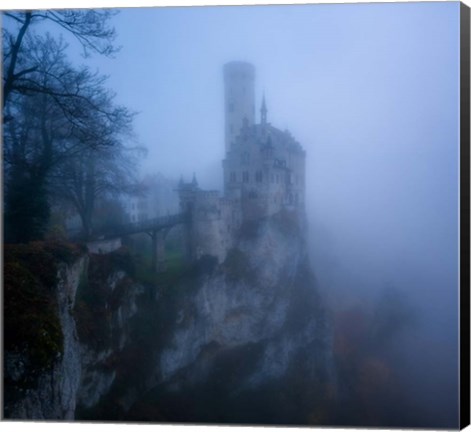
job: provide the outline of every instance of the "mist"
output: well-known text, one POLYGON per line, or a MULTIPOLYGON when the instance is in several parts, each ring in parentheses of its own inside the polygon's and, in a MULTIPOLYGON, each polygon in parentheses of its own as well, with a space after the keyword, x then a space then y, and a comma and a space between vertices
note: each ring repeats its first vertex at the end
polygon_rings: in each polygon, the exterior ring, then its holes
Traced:
MULTIPOLYGON (((256 118, 260 122, 259 108, 264 94, 268 110, 268 122, 281 130, 287 129, 306 151, 306 208, 310 262, 319 292, 325 300, 332 319, 333 355, 346 404, 337 406, 335 425, 372 425, 426 427, 453 427, 458 425, 458 369, 459 133, 459 3, 411 3, 407 4, 366 4, 124 9, 113 19, 121 49, 114 59, 94 58, 92 65, 105 74, 118 102, 137 113, 134 126, 138 142, 148 149, 139 176, 160 173, 168 179, 190 181, 194 174, 201 188, 223 191, 224 109, 223 64, 234 60, 249 62, 255 66, 256 118)), ((79 64, 82 60, 77 52, 72 59, 79 64)))
MULTIPOLYGON (((306 185, 311 261, 320 288, 336 314, 354 307, 373 314, 385 292, 394 291, 400 299, 397 308, 407 308, 411 319, 384 343, 392 345, 387 364, 396 375, 410 410, 417 409, 418 423, 428 418, 431 425, 448 425, 457 419, 458 367, 458 183, 459 17, 457 4, 361 4, 251 7, 136 9, 123 10, 116 22, 123 48, 118 58, 119 68, 113 60, 110 80, 122 101, 139 111, 136 128, 149 151, 143 170, 189 179, 194 172, 202 188, 222 190, 223 126, 223 92, 222 65, 231 60, 250 61, 256 68, 256 118, 263 93, 267 101, 268 121, 282 130, 288 129, 306 150, 306 185)), ((99 65, 106 73, 108 64, 99 65)))

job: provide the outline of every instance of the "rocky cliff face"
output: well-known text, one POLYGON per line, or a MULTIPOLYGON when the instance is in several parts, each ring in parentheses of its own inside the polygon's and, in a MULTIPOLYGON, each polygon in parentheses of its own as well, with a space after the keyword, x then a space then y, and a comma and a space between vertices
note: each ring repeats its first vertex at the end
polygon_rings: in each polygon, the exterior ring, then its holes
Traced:
POLYGON ((84 252, 74 254, 65 261, 61 257, 50 256, 45 245, 32 247, 22 247, 19 254, 15 251, 17 262, 7 262, 7 285, 19 292, 18 297, 27 296, 30 290, 42 290, 46 293, 40 298, 33 298, 24 305, 30 314, 21 317, 20 305, 14 296, 6 296, 6 302, 13 314, 20 314, 17 324, 24 328, 15 334, 8 327, 6 333, 17 340, 10 342, 5 351, 4 369, 5 373, 5 401, 4 410, 6 418, 17 419, 74 420, 77 406, 89 407, 95 405, 101 397, 109 391, 116 374, 111 360, 119 354, 127 340, 127 321, 137 312, 136 299, 142 292, 142 286, 131 282, 126 272, 118 270, 119 266, 103 262, 113 258, 96 256, 91 258, 84 252), (56 274, 48 279, 48 286, 44 286, 28 270, 39 270, 33 265, 37 261, 47 264, 56 274), (28 327, 34 327, 37 316, 40 328, 34 337, 45 339, 32 346, 32 336, 27 334, 28 327), (59 334, 55 335, 50 321, 57 321, 59 334), (17 282, 20 277, 26 282, 23 286, 17 282), (43 309, 46 299, 48 303, 47 314, 43 309), (98 283, 101 289, 92 293, 98 283), (96 334, 97 326, 103 326, 96 334), (24 267, 20 272, 16 267, 24 267))
MULTIPOLYGON (((78 340, 74 318, 72 313, 74 306, 76 292, 80 278, 87 264, 87 256, 81 256, 71 264, 61 263, 57 266, 57 285, 54 290, 56 311, 62 332, 62 352, 49 353, 55 357, 49 366, 39 370, 35 370, 30 353, 27 347, 20 352, 5 351, 5 374, 6 384, 5 393, 9 395, 15 394, 14 398, 6 398, 5 413, 6 418, 29 419, 61 419, 70 420, 74 418, 77 397, 81 376, 80 346, 78 340), (34 382, 29 381, 33 374, 34 382)), ((45 327, 41 332, 48 332, 45 327)), ((30 325, 35 326, 34 321, 30 325)))
POLYGON ((219 346, 227 349, 244 345, 264 342, 266 346, 259 366, 249 378, 249 382, 260 380, 260 373, 269 376, 278 376, 286 370, 291 353, 313 342, 328 344, 323 309, 314 287, 302 287, 309 277, 306 252, 302 241, 295 231, 283 230, 282 221, 271 219, 251 227, 253 233, 241 238, 235 248, 231 250, 225 263, 201 278, 199 288, 193 293, 181 299, 175 321, 175 327, 170 345, 162 352, 160 367, 162 381, 167 381, 179 371, 195 361, 200 353, 208 346, 219 346), (295 321, 301 319, 298 313, 308 313, 295 329, 295 321), (296 296, 303 296, 302 302, 297 301, 296 296), (308 306, 298 310, 304 301, 308 306))
MULTIPOLYGON (((107 394, 115 381, 117 370, 118 360, 127 344, 129 336, 129 320, 138 312, 137 299, 143 292, 144 288, 130 278, 128 273, 121 269, 127 267, 121 263, 113 261, 119 254, 95 256, 89 268, 88 283, 79 294, 79 304, 75 316, 79 327, 82 370, 81 381, 77 397, 78 406, 84 409, 90 409, 98 403, 101 397, 107 394)), ((120 259, 126 259, 123 255, 120 259)))
POLYGON ((242 230, 234 248, 230 250, 224 263, 213 266, 207 256, 206 268, 185 284, 173 305, 173 316, 167 324, 170 336, 157 358, 157 385, 130 411, 130 418, 146 420, 221 422, 304 423, 321 414, 333 388, 329 322, 310 271, 303 236, 297 221, 288 214, 279 214, 273 217, 245 225, 242 230), (158 412, 157 418, 150 413, 152 409, 158 412))
POLYGON ((6 392, 10 395, 4 408, 7 418, 48 419, 118 420, 302 424, 321 423, 333 391, 330 323, 310 270, 303 233, 297 219, 288 213, 281 214, 244 225, 223 263, 219 264, 214 257, 204 256, 190 268, 170 270, 154 279, 152 290, 146 289, 131 278, 130 257, 119 252, 87 258, 84 254, 58 266, 49 322, 50 332, 59 326, 60 331, 51 342, 48 338, 48 360, 42 370, 31 371, 42 357, 28 358, 28 346, 8 345, 5 352, 6 392), (24 378, 31 375, 37 378, 27 382, 24 378))

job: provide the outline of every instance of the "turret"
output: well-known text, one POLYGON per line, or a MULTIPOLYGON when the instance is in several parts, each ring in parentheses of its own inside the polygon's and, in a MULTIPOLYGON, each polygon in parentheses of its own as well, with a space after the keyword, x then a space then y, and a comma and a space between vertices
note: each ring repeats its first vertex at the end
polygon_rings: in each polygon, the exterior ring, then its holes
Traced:
POLYGON ((231 150, 232 145, 239 134, 244 122, 249 126, 253 125, 255 121, 255 91, 254 87, 255 75, 255 69, 252 64, 245 62, 229 62, 224 67, 225 101, 225 145, 226 153, 231 150))
POLYGON ((263 95, 262 103, 261 108, 261 123, 262 125, 266 125, 267 121, 267 111, 265 99, 265 95, 263 95))

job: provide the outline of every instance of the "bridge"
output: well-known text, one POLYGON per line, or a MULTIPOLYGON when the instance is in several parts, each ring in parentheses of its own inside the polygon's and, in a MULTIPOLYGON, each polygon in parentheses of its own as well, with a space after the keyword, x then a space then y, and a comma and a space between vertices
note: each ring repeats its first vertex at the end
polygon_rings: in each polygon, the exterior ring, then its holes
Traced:
MULTIPOLYGON (((95 237, 99 238, 98 242, 104 242, 134 234, 145 233, 151 237, 152 243, 152 266, 154 270, 163 270, 165 266, 165 239, 170 229, 177 225, 189 223, 190 219, 189 213, 180 213, 172 215, 168 215, 141 221, 116 225, 100 232, 96 232, 95 237)), ((94 248, 100 249, 98 245, 94 248)))
POLYGON ((189 221, 189 215, 186 213, 178 213, 180 214, 168 215, 146 220, 117 225, 113 226, 98 234, 101 238, 110 239, 140 233, 151 233, 172 228, 174 225, 183 224, 189 221))

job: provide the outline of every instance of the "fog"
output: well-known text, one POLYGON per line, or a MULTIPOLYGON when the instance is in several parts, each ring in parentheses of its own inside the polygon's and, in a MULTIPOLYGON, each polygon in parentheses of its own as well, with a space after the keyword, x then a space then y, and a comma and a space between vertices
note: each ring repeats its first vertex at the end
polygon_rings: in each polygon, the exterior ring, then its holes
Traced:
POLYGON ((143 171, 188 178, 195 172, 202 187, 222 189, 223 128, 223 93, 222 64, 232 60, 252 61, 256 68, 256 98, 259 105, 262 93, 267 97, 268 119, 276 128, 289 129, 307 151, 307 207, 312 264, 321 290, 335 312, 356 308, 372 314, 384 292, 394 291, 412 316, 390 342, 396 380, 406 387, 403 396, 420 418, 429 418, 431 426, 453 424, 457 414, 458 260, 458 202, 459 4, 372 4, 351 5, 138 9, 125 10, 115 19, 122 50, 114 61, 101 60, 100 70, 110 74, 110 83, 118 92, 119 100, 140 112, 135 125, 141 140, 150 149, 143 171))
POLYGON ((266 96, 269 123, 282 130, 288 129, 306 150, 308 234, 312 266, 322 294, 327 300, 335 318, 354 310, 371 317, 388 316, 388 306, 392 307, 393 330, 384 332, 374 352, 386 364, 401 392, 403 405, 390 408, 395 416, 402 416, 413 425, 429 421, 433 427, 456 425, 458 396, 458 261, 459 207, 458 203, 459 149, 459 3, 414 3, 406 4, 370 4, 132 9, 123 10, 114 20, 121 49, 115 59, 93 58, 90 64, 109 76, 109 86, 117 92, 117 101, 138 113, 134 126, 139 140, 149 151, 142 165, 142 174, 159 172, 170 178, 189 178, 195 173, 201 187, 222 190, 222 160, 224 156, 224 123, 222 66, 230 60, 250 61, 256 68, 257 118, 263 92, 266 96))

